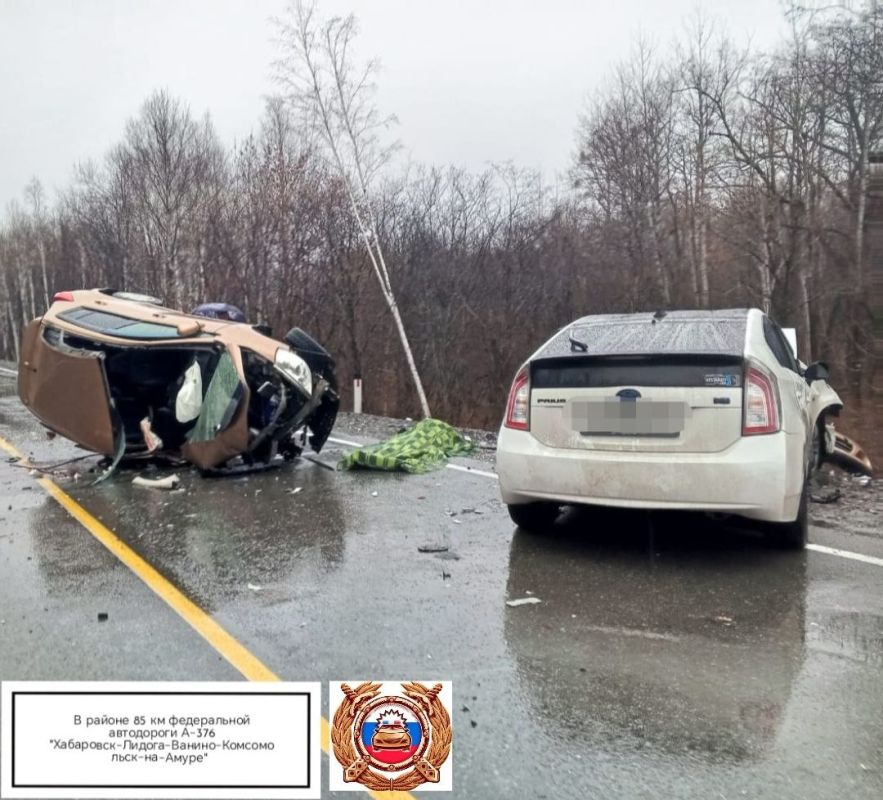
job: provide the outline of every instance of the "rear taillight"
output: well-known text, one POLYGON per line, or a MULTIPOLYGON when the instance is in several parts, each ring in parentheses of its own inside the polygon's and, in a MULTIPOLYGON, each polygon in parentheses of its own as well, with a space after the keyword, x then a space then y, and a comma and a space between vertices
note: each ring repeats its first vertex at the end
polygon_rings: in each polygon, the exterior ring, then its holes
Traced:
POLYGON ((525 368, 516 375, 509 393, 504 424, 508 428, 523 430, 529 430, 529 399, 530 391, 527 368, 525 368))
POLYGON ((779 428, 779 417, 777 391, 774 377, 754 367, 747 367, 745 372, 743 406, 743 435, 765 434, 777 432, 779 428))
POLYGON ((60 301, 71 302, 75 301, 72 292, 68 291, 56 292, 52 300, 55 302, 60 301))

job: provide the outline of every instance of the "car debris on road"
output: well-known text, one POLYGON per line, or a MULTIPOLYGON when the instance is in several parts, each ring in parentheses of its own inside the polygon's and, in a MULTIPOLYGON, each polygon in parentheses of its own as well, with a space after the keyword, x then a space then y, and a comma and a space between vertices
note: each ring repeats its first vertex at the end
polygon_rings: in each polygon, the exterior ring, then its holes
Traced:
POLYGON ((833 423, 827 423, 826 428, 826 442, 827 460, 839 466, 847 472, 856 473, 869 477, 873 476, 873 466, 869 457, 859 444, 850 437, 836 430, 833 423))
POLYGON ((443 553, 449 551, 449 546, 439 543, 426 543, 428 544, 418 545, 418 552, 423 553, 443 553))
POLYGON ((533 596, 529 596, 527 597, 519 598, 506 601, 506 605, 510 607, 517 607, 525 605, 529 605, 538 604, 542 602, 540 598, 533 596))
POLYGON ((150 488, 166 490, 172 490, 177 489, 180 483, 180 479, 177 473, 163 478, 153 479, 145 478, 141 476, 136 476, 132 481, 133 485, 150 488))

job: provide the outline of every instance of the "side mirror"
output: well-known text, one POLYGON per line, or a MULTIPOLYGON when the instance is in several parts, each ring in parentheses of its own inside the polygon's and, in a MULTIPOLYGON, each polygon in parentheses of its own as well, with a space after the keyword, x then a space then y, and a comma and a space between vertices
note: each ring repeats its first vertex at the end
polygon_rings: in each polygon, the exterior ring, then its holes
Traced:
POLYGON ((807 367, 804 376, 807 383, 810 384, 817 380, 828 380, 830 373, 827 364, 823 362, 814 362, 807 367))

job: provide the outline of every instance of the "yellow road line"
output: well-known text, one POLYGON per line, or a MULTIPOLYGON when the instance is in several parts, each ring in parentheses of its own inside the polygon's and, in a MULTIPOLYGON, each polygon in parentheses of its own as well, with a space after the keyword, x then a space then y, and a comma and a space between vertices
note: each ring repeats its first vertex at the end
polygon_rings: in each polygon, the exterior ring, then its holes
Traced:
MULTIPOLYGON (((120 539, 109 529, 49 478, 42 477, 36 480, 54 499, 96 539, 125 565, 249 681, 282 681, 279 677, 203 610, 179 590, 150 564, 120 539)), ((415 800, 408 792, 377 792, 366 790, 368 794, 380 800, 415 800)), ((321 719, 321 745, 324 752, 330 755, 330 725, 324 715, 321 719)), ((4 438, 0 436, 0 448, 27 464, 27 460, 19 450, 4 438)))

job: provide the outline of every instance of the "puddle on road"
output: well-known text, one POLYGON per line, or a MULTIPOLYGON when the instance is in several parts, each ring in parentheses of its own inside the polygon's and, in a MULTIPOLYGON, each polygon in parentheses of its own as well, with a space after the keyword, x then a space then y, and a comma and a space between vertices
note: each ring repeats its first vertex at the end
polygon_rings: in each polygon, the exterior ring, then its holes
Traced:
POLYGON ((709 520, 656 515, 650 528, 646 515, 614 511, 571 515, 557 531, 538 536, 517 531, 511 543, 507 597, 540 597, 539 604, 505 610, 504 637, 513 660, 525 711, 551 743, 556 737, 579 742, 590 749, 644 750, 714 763, 749 763, 766 760, 777 746, 794 702, 793 696, 811 654, 837 654, 872 667, 883 666, 883 618, 875 613, 815 609, 809 614, 808 554, 771 550, 759 540, 736 534, 709 520))
POLYGON ((757 757, 770 747, 804 659, 806 556, 773 552, 745 540, 730 543, 664 533, 654 542, 610 540, 574 531, 550 539, 517 532, 511 546, 508 596, 521 596, 530 591, 543 602, 533 607, 506 610, 504 634, 532 713, 548 735, 567 735, 594 747, 614 736, 623 746, 650 745, 669 753, 703 753, 706 760, 742 760, 757 757))
POLYGON ((883 615, 845 611, 823 611, 813 615, 807 626, 807 643, 814 649, 876 667, 883 667, 883 615))
MULTIPOLYGON (((185 586, 190 597, 209 612, 235 597, 260 593, 269 602, 280 598, 274 594, 274 584, 315 586, 320 577, 339 566, 344 557, 346 524, 340 499, 332 484, 334 475, 307 463, 303 468, 291 466, 253 478, 203 479, 193 470, 180 471, 183 491, 169 492, 133 486, 131 480, 137 472, 123 471, 101 487, 68 486, 64 488, 150 563, 160 565, 173 584, 185 586), (295 495, 291 492, 297 487, 304 489, 295 495)), ((68 547, 37 514, 31 527, 39 562, 48 580, 57 582, 81 568, 75 560, 66 566, 64 555, 68 547)), ((46 497, 47 513, 55 513, 54 501, 46 497)))

